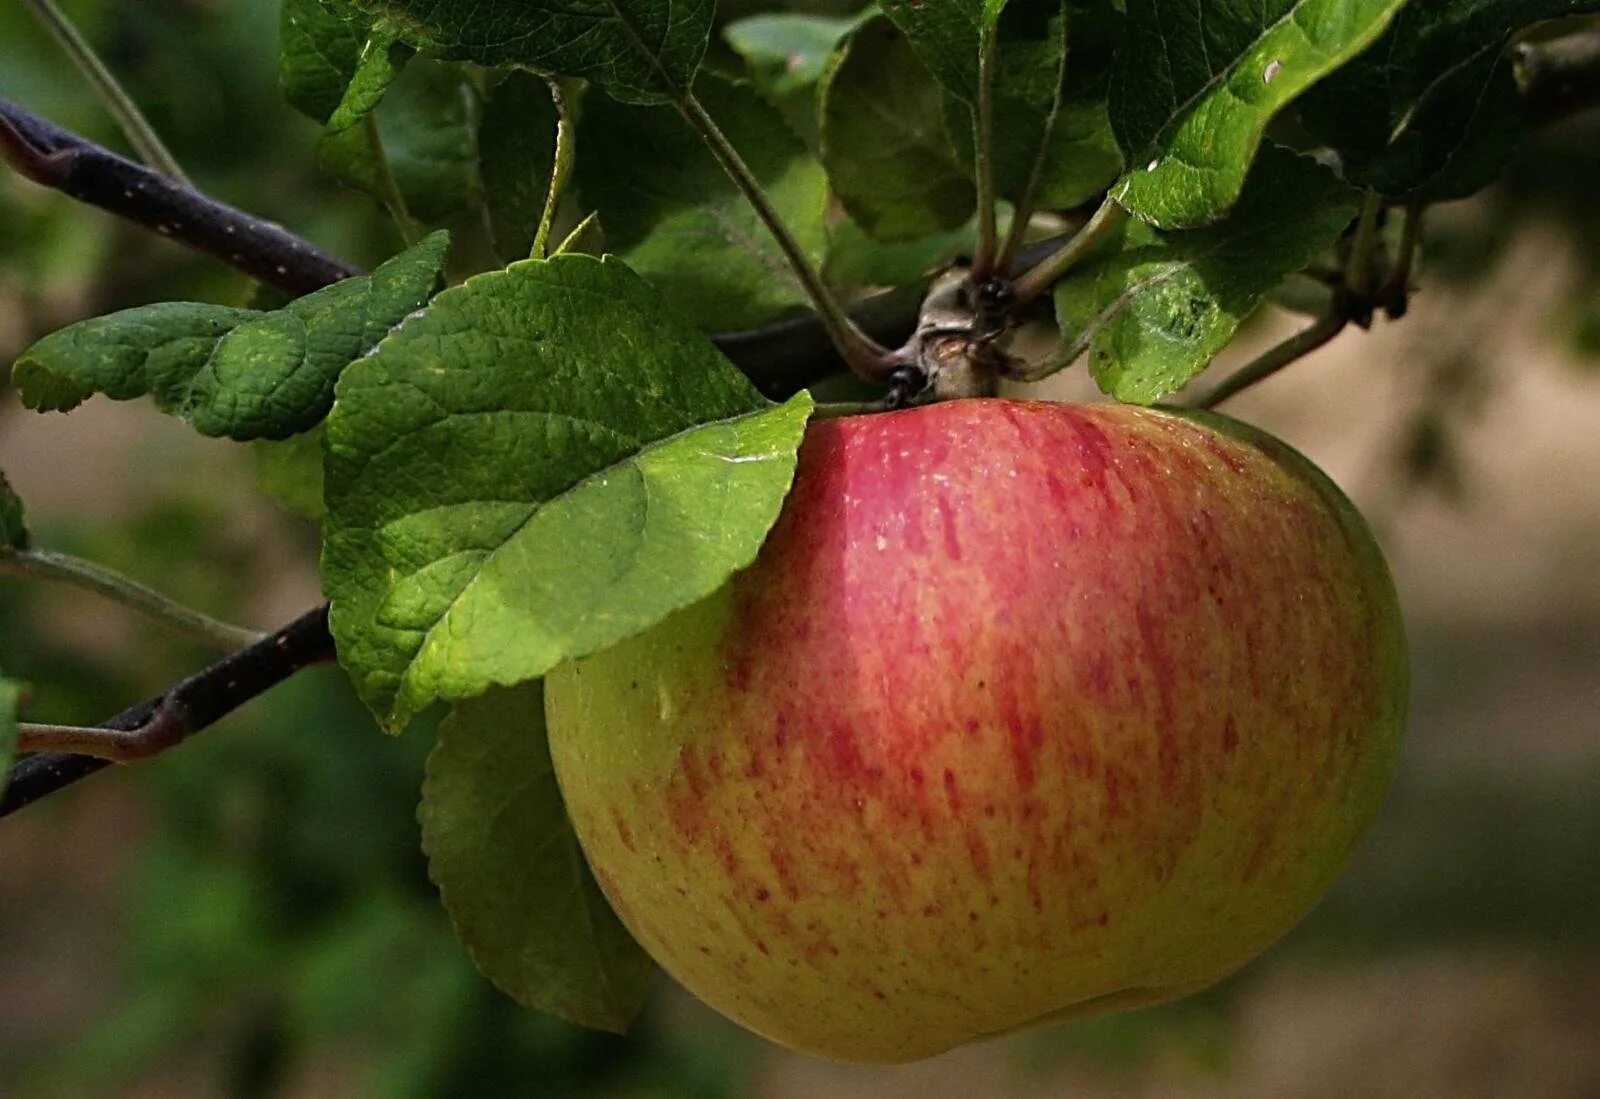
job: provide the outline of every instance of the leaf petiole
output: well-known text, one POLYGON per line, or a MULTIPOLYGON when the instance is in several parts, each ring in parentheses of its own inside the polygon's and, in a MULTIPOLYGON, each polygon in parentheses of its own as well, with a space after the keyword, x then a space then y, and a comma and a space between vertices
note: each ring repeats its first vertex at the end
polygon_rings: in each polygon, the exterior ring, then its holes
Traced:
MULTIPOLYGON (((570 175, 575 158, 575 133, 565 92, 559 80, 553 79, 548 81, 557 116, 555 150, 543 210, 530 253, 532 258, 547 258, 549 238, 561 198, 570 175)), ((582 227, 581 225, 557 248, 558 254, 582 227)))
POLYGON ((1057 250, 1019 277, 1012 286, 1014 300, 1017 305, 1022 305, 1048 292, 1063 275, 1087 256, 1127 218, 1127 212, 1115 199, 1107 196, 1087 223, 1057 250))

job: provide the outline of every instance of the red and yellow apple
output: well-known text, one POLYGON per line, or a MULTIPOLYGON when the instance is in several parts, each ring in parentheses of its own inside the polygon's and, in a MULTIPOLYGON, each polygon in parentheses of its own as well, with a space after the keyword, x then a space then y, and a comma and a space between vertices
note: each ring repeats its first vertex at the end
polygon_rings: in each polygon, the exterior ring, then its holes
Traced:
POLYGON ((1396 595, 1380 552, 1352 504, 1307 460, 1275 439, 1220 416, 1114 406, 975 400, 813 424, 802 447, 794 490, 757 561, 716 594, 624 644, 560 668, 546 680, 550 747, 565 802, 595 876, 631 933, 687 989, 744 1026, 795 1049, 845 1061, 902 1062, 1041 1022, 1160 1002, 1200 989, 1237 970, 1300 920, 1332 884, 1389 785, 1404 721, 1408 665, 1396 595))

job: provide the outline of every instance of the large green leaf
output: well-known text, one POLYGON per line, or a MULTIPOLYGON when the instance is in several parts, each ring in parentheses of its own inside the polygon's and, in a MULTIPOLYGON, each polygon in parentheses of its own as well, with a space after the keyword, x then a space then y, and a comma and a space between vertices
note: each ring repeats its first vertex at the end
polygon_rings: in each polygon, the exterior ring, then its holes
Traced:
POLYGON ((0 472, 0 554, 7 550, 19 550, 28 548, 31 539, 26 522, 24 503, 11 487, 4 474, 0 472))
POLYGON ((830 60, 823 79, 822 157, 831 185, 850 216, 869 236, 886 241, 914 240, 949 231, 965 224, 975 211, 976 195, 972 182, 956 157, 944 127, 942 92, 894 22, 878 16, 853 31, 830 60))
POLYGON ((754 557, 787 492, 810 403, 806 395, 773 406, 689 324, 619 260, 568 255, 518 263, 446 292, 343 374, 326 431, 327 463, 324 582, 342 662, 382 722, 393 729, 436 699, 459 700, 541 676, 557 663, 613 644, 713 590, 754 557))
POLYGON ((1055 305, 1065 344, 1089 347, 1091 370, 1103 391, 1121 400, 1148 404, 1181 388, 1231 339, 1239 324, 1284 276, 1311 261, 1347 227, 1359 206, 1357 194, 1317 163, 1269 144, 1264 146, 1239 200, 1226 220, 1200 229, 1164 232, 1132 219, 1123 223, 1117 238, 1056 286, 1055 305))
POLYGON ((706 46, 715 8, 714 0, 503 0, 357 0, 362 7, 391 21, 405 41, 433 56, 493 66, 520 66, 543 74, 585 77, 619 99, 640 104, 676 101, 690 88, 706 46))
POLYGON ((1136 215, 1162 228, 1192 227, 1219 219, 1237 198, 1266 127, 1277 111, 1373 41, 1405 0, 1264 0, 1253 4, 1197 2, 1193 0, 1128 0, 1125 33, 1113 67, 1110 91, 1110 118, 1126 160, 1127 173, 1112 191, 1117 200, 1136 215))
POLYGON ((150 394, 161 409, 181 416, 202 434, 240 439, 283 438, 312 427, 328 412, 339 371, 375 345, 401 319, 424 304, 437 287, 448 244, 448 235, 439 232, 366 275, 348 279, 269 312, 193 303, 158 303, 87 320, 49 335, 26 350, 13 367, 13 378, 25 406, 42 411, 67 411, 97 392, 122 401, 150 394))
POLYGON ((642 1006, 655 965, 618 920, 593 878, 568 820, 554 774, 545 733, 542 684, 536 682, 494 691, 458 705, 440 725, 437 744, 428 760, 419 815, 428 867, 461 942, 485 976, 518 1002, 586 1026, 622 1033, 642 1006))
MULTIPOLYGON (((707 331, 756 327, 809 304, 807 294, 758 216, 694 130, 675 111, 626 105, 596 97, 586 103, 578 136, 578 179, 584 201, 598 210, 608 246, 660 290, 669 302, 707 331)), ((786 125, 780 115, 747 84, 735 84, 707 72, 696 81, 696 94, 754 173, 772 203, 812 261, 818 263, 826 247, 827 181, 820 164, 786 125)))
POLYGON ((943 87, 967 103, 977 103, 979 80, 979 61, 984 41, 993 33, 1007 0, 879 0, 879 7, 901 30, 918 57, 943 87))
POLYGON ((282 0, 280 11, 280 30, 278 66, 280 88, 290 104, 320 123, 328 120, 338 107, 358 70, 371 30, 371 21, 352 9, 346 0, 282 0))
MULTIPOLYGON (((1110 125, 1107 100, 1110 69, 1121 21, 1120 13, 1102 0, 1011 0, 1002 14, 997 31, 998 53, 992 110, 991 155, 993 177, 998 195, 1016 204, 1038 172, 1034 200, 1039 208, 1058 209, 1076 206, 1105 189, 1122 171, 1122 158, 1110 125)), ((973 161, 972 106, 951 93, 946 98, 946 125, 960 159, 970 172, 973 161)))
POLYGON ((729 46, 744 59, 752 83, 770 99, 801 138, 814 146, 819 138, 818 87, 828 58, 842 37, 862 20, 858 18, 840 18, 789 13, 765 13, 735 20, 722 29, 729 46))
POLYGON ((291 510, 319 524, 325 515, 323 496, 323 426, 319 424, 309 430, 282 440, 258 440, 254 443, 257 477, 263 491, 291 510))
POLYGON ((1298 106, 1307 128, 1338 151, 1347 179, 1395 199, 1448 199, 1470 194, 1497 176, 1526 130, 1505 47, 1517 32, 1539 21, 1600 11, 1600 0, 1412 0, 1376 44, 1305 97, 1298 106))
POLYGON ((548 81, 526 72, 513 72, 490 91, 483 113, 479 137, 483 193, 497 254, 506 262, 529 257, 555 165, 557 113, 548 81))

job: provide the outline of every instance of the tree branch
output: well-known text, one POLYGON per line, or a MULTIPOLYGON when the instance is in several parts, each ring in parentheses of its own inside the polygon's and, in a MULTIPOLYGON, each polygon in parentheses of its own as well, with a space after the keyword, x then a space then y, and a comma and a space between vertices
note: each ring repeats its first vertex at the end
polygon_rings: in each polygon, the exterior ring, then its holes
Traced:
POLYGON ((211 255, 265 283, 297 296, 360 273, 278 226, 235 209, 60 128, 0 98, 0 157, 25 177, 211 255))
MULTIPOLYGON (((144 758, 176 745, 306 667, 334 659, 335 651, 327 620, 328 604, 322 604, 256 643, 230 655, 186 679, 163 694, 137 704, 100 725, 101 731, 129 734, 120 738, 122 759, 144 758)), ((109 759, 58 752, 42 752, 22 759, 11 769, 10 780, 0 804, 1 818, 108 766, 109 759)))

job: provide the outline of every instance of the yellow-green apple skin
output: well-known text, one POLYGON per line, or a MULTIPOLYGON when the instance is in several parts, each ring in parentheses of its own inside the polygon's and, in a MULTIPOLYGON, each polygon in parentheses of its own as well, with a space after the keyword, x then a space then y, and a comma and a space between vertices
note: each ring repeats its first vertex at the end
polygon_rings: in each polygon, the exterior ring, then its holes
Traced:
POLYGON ((630 931, 677 981, 730 1018, 785 1046, 841 1061, 904 1062, 1035 1023, 1174 999, 1238 970, 1301 919, 1330 886, 1379 805, 1394 770, 1407 701, 1407 658, 1396 594, 1382 556, 1356 510, 1307 459, 1267 435, 1216 415, 989 399, 813 423, 802 446, 794 489, 757 561, 716 594, 622 645, 560 668, 546 680, 550 747, 565 802, 596 878, 630 931))

